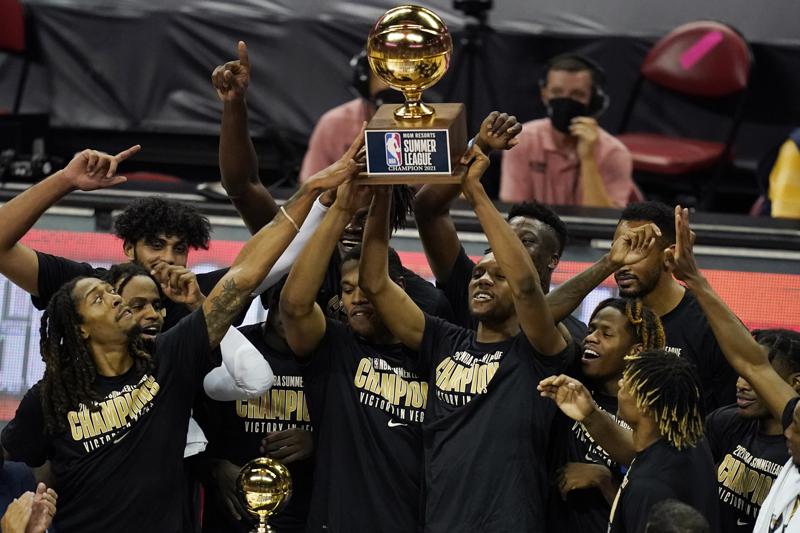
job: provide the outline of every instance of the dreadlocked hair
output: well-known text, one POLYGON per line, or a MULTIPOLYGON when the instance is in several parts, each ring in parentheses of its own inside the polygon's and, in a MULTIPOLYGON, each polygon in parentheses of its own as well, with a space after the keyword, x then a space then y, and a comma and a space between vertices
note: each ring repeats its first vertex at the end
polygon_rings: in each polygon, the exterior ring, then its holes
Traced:
MULTIPOLYGON (((80 325, 84 322, 77 308, 73 292, 76 284, 85 277, 79 277, 62 286, 52 297, 41 320, 40 333, 40 349, 45 368, 42 384, 41 400, 46 433, 55 434, 67 430, 66 418, 68 411, 84 406, 93 411, 99 410, 98 400, 101 400, 93 388, 96 375, 96 368, 91 354, 85 341, 81 336, 80 325)), ((148 353, 144 350, 141 337, 137 332, 131 339, 128 349, 134 360, 134 371, 142 375, 153 368, 153 362, 148 353)))
POLYGON ((636 342, 642 343, 642 350, 662 350, 665 345, 665 335, 660 318, 649 308, 643 305, 641 299, 609 298, 599 303, 593 312, 591 318, 593 319, 598 312, 607 307, 617 309, 628 321, 628 330, 636 342))
POLYGON ((695 367, 686 359, 664 350, 650 350, 626 357, 628 364, 624 370, 623 377, 627 391, 632 395, 640 412, 653 417, 661 435, 673 446, 680 450, 694 445, 703 436, 703 425, 700 406, 701 402, 701 387, 695 367))
POLYGON ((390 223, 392 232, 405 228, 407 224, 407 217, 413 215, 414 209, 414 191, 409 185, 394 185, 392 188, 392 200, 390 216, 390 223))

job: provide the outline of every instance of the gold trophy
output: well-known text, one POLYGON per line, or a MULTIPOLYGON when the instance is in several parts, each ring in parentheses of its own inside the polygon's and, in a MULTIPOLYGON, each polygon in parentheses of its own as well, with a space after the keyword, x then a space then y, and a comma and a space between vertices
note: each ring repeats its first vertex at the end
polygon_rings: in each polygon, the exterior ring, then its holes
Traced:
POLYGON ((250 533, 270 533, 275 532, 267 523, 269 517, 280 509, 291 498, 292 488, 291 476, 285 465, 266 457, 259 457, 249 462, 242 467, 236 481, 237 490, 240 495, 245 506, 249 512, 258 518, 260 524, 250 533))
POLYGON ((397 109, 396 104, 381 105, 365 130, 365 141, 367 157, 367 172, 361 176, 368 184, 427 183, 459 183, 461 175, 454 172, 458 159, 466 149, 467 139, 465 110, 463 104, 452 103, 429 105, 422 102, 422 92, 436 83, 447 71, 452 51, 452 40, 446 25, 437 14, 423 7, 412 5, 403 5, 388 10, 375 24, 370 32, 367 43, 367 57, 373 73, 405 96, 405 103, 397 109))

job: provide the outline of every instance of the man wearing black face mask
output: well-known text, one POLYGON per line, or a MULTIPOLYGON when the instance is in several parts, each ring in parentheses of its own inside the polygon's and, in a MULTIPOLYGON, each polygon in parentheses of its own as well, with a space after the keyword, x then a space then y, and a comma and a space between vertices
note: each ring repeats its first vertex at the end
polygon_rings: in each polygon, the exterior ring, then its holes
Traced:
POLYGON ((641 196, 632 179, 632 162, 630 154, 623 144, 598 126, 595 117, 605 109, 608 100, 601 87, 602 73, 589 61, 579 56, 563 55, 551 60, 541 83, 541 97, 547 109, 548 117, 524 124, 518 147, 504 154, 501 172, 500 199, 507 202, 518 202, 534 200, 550 205, 579 205, 603 207, 622 207, 641 196))

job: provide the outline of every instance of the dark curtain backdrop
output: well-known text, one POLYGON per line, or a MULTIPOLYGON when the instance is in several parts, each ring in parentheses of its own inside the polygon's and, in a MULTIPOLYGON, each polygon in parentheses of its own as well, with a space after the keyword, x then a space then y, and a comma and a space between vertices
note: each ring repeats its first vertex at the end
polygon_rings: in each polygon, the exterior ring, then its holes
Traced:
MULTIPOLYGON (((235 57, 238 38, 248 42, 254 71, 249 96, 252 126, 256 136, 274 128, 299 137, 307 136, 317 118, 326 110, 352 97, 348 89, 350 56, 363 45, 369 25, 394 2, 376 1, 296 0, 200 1, 37 0, 25 2, 35 25, 39 56, 28 81, 22 110, 51 112, 53 126, 214 134, 218 129, 220 106, 209 82, 213 66, 235 57)), ((624 103, 636 79, 638 65, 655 39, 676 25, 696 18, 712 18, 733 24, 751 41, 756 61, 746 123, 737 143, 737 157, 753 160, 800 122, 800 1, 786 0, 764 3, 741 0, 672 1, 604 0, 595 3, 582 0, 498 0, 489 18, 490 29, 483 34, 481 53, 474 56, 477 76, 468 82, 463 64, 457 80, 452 72, 434 89, 441 97, 463 102, 472 82, 476 100, 470 111, 476 119, 497 107, 526 120, 543 114, 536 82, 546 58, 567 50, 583 52, 605 66, 612 106, 600 122, 611 131, 617 130, 624 103)), ((722 132, 720 117, 698 112, 691 104, 645 89, 633 125, 651 124, 663 129, 713 138, 722 132)), ((0 107, 9 107, 20 66, 19 58, 0 56, 0 107)), ((456 37, 462 36, 464 17, 447 1, 425 2, 443 16, 456 37)), ((454 63, 470 61, 457 44, 454 63)))

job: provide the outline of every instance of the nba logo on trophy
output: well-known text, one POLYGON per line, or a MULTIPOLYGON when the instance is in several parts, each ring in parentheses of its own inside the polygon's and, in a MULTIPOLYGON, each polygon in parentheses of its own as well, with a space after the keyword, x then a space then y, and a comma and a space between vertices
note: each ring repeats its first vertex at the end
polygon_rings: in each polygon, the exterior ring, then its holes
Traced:
POLYGON ((399 133, 395 132, 387 132, 385 135, 385 147, 386 163, 388 167, 393 167, 402 165, 402 160, 401 137, 399 133))

